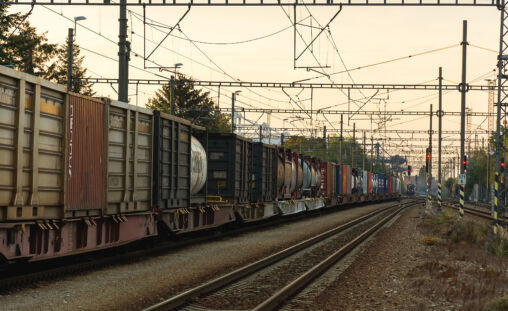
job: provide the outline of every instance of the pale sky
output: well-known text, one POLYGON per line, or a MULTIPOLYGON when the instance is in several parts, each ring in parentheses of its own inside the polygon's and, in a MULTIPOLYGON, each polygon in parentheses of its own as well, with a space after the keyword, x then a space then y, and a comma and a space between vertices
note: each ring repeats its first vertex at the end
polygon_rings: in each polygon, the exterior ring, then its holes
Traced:
MULTIPOLYGON (((462 20, 468 20, 468 81, 483 77, 472 84, 486 84, 484 78, 494 78, 499 38, 500 11, 493 7, 345 7, 330 25, 331 33, 344 62, 349 69, 444 47, 456 46, 437 52, 350 72, 356 83, 421 83, 427 81, 437 84, 438 67, 443 66, 444 84, 457 84, 461 78, 461 58, 462 20), (493 50, 489 51, 471 45, 493 50)), ((193 44, 187 40, 169 37, 151 59, 166 66, 183 63, 180 71, 199 80, 231 81, 230 76, 245 81, 290 82, 316 76, 316 73, 293 69, 293 29, 289 28, 273 36, 260 40, 237 44, 193 44)), ((193 7, 181 24, 181 31, 172 32, 178 37, 215 43, 231 43, 264 36, 286 28, 292 24, 281 7, 193 7)), ((118 22, 118 7, 94 7, 36 6, 29 21, 41 31, 46 31, 50 42, 63 43, 67 35, 67 29, 74 24, 63 17, 86 16, 87 20, 78 23, 110 38, 111 42, 78 25, 76 42, 84 48, 117 58, 118 22)), ((388 100, 381 90, 363 109, 368 110, 386 110, 428 111, 431 102, 437 110, 437 91, 399 91, 390 93, 388 100)), ((243 89, 236 107, 292 108, 287 96, 279 89, 243 89)), ((129 14, 129 39, 132 43, 132 50, 142 57, 131 56, 131 65, 142 67, 143 39, 142 8, 131 6, 129 14)), ((326 71, 330 73, 344 70, 344 65, 324 32, 315 42, 313 52, 322 65, 331 66, 326 71)), ((83 50, 91 77, 117 78, 118 63, 83 50)), ((330 109, 347 110, 347 97, 339 90, 314 90, 313 109, 334 106, 330 109)), ((147 18, 173 26, 185 11, 187 7, 147 7, 147 18)), ((388 129, 429 129, 429 117, 396 116, 387 125, 388 129)), ((471 91, 467 95, 467 104, 474 112, 487 112, 488 92, 471 91)), ((336 12, 339 7, 308 7, 320 25, 325 25, 336 12)), ((131 85, 130 100, 132 104, 144 105, 157 88, 147 86, 139 86, 140 96, 135 96, 135 88, 131 85)), ((456 91, 445 93, 443 100, 443 111, 460 111, 460 94, 456 91)), ((339 116, 326 115, 332 126, 321 116, 315 117, 313 124, 318 127, 339 128, 339 116)), ((459 117, 446 117, 443 123, 443 130, 460 130, 459 117)), ((220 107, 231 107, 230 93, 236 89, 221 88, 220 107)), ((95 85, 96 95, 117 97, 110 85, 95 85)), ((147 40, 157 41, 164 37, 164 33, 147 26, 147 40)), ((159 77, 130 67, 130 78, 157 78, 159 77)), ((363 116, 356 116, 356 129, 369 129, 372 123, 363 116)), ((351 98, 356 99, 373 96, 375 90, 351 91, 351 98)), ((307 52, 298 62, 299 66, 318 64, 307 52)), ((282 120, 290 115, 271 115, 271 126, 282 127, 282 120)), ((306 7, 297 7, 297 19, 309 23, 306 7)), ((351 83, 349 76, 345 73, 332 76, 335 83, 351 83)), ((484 117, 472 118, 473 129, 480 125, 484 130, 488 126, 484 117)), ((299 94, 306 108, 310 108, 310 91, 306 90, 299 94)), ((253 113, 246 117, 259 123, 267 122, 267 116, 253 113)), ((310 120, 293 122, 295 127, 310 128, 310 120)), ((299 28, 306 41, 310 41, 310 27, 299 28)), ((298 37, 297 52, 301 51, 304 45, 298 37)), ((329 79, 321 78, 311 81, 329 83, 329 79)), ((28 6, 11 8, 28 12, 28 6)), ((146 50, 151 50, 155 45, 148 41, 146 50)), ((302 90, 286 90, 294 96, 302 90)), ((398 139, 388 142, 396 146, 401 144, 398 139)), ((421 141, 411 144, 421 146, 427 143, 421 141)), ((388 148, 391 154, 397 154, 396 149, 388 148)), ((217 96, 217 88, 212 90, 212 96, 217 96)), ((437 117, 432 128, 437 131, 437 117)), ((428 135, 414 135, 425 139, 428 135)), ((159 74, 157 70, 150 69, 152 73, 159 74)), ((352 128, 352 122, 344 128, 352 128)), ((451 142, 443 142, 444 147, 451 142)), ((293 15, 292 8, 288 14, 293 15)))

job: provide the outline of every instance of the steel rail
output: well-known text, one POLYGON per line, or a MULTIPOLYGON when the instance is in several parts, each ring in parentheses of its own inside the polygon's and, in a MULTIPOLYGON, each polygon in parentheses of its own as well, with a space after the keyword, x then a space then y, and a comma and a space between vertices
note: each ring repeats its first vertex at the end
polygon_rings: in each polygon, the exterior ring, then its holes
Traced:
MULTIPOLYGON (((494 217, 491 216, 490 213, 485 212, 472 208, 464 206, 464 208, 463 208, 466 213, 466 214, 470 214, 478 217, 492 221, 494 220, 494 217)), ((443 205, 443 206, 457 210, 458 210, 458 207, 454 205, 458 204, 459 203, 449 204, 451 203, 447 203, 443 205)))
MULTIPOLYGON (((144 311, 153 311, 172 310, 181 307, 194 298, 205 295, 254 273, 294 254, 351 227, 368 219, 378 214, 400 205, 399 203, 375 211, 350 221, 337 227, 331 229, 324 232, 271 255, 235 270, 217 278, 213 279, 198 286, 185 291, 166 300, 162 301, 143 310, 144 311)), ((413 204, 414 202, 419 200, 402 203, 405 205, 413 204)))
POLYGON ((362 233, 328 257, 303 274, 259 305, 254 308, 253 311, 266 311, 275 309, 289 298, 297 293, 307 285, 321 275, 340 259, 349 253, 380 228, 399 213, 405 208, 419 203, 412 202, 406 206, 402 206, 394 212, 387 216, 371 227, 362 233))

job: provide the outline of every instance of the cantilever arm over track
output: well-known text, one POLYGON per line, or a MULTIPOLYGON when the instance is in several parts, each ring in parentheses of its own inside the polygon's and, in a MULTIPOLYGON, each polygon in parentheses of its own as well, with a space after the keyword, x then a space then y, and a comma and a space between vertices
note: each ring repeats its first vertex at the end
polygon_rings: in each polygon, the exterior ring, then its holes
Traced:
MULTIPOLYGON (((126 5, 131 6, 233 6, 327 6, 423 6, 446 6, 450 7, 467 6, 492 6, 497 7, 500 3, 496 0, 450 0, 446 1, 440 0, 384 0, 374 2, 370 0, 315 0, 308 2, 289 0, 239 0, 235 1, 227 0, 164 0, 128 0, 126 5)), ((114 2, 110 0, 17 0, 11 1, 1 0, 0 4, 13 5, 93 5, 119 6, 119 2, 114 2)))
MULTIPOLYGON (((194 86, 221 87, 225 87, 274 88, 289 88, 312 89, 360 89, 383 90, 395 89, 396 90, 428 90, 435 91, 439 90, 439 84, 385 84, 363 83, 310 83, 288 82, 259 82, 237 81, 211 81, 198 80, 194 81, 176 82, 182 84, 182 83, 193 84, 194 86)), ((169 79, 129 79, 129 84, 158 85, 168 85, 169 79)), ((83 82, 98 84, 96 83, 118 83, 118 79, 112 78, 83 78, 83 82)), ((498 88, 491 85, 466 85, 467 91, 486 91, 498 88)), ((460 85, 456 84, 444 84, 441 88, 446 91, 460 90, 460 85)), ((503 86, 504 90, 508 91, 508 86, 503 86)))

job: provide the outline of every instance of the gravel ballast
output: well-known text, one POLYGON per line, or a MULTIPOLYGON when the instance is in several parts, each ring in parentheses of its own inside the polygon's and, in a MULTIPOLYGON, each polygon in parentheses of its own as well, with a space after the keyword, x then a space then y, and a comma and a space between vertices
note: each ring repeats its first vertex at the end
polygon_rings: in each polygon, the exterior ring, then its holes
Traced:
MULTIPOLYGON (((406 209, 394 223, 380 230, 372 239, 365 244, 346 269, 339 274, 315 295, 300 304, 292 302, 288 310, 339 310, 348 311, 379 310, 413 310, 417 311, 430 310, 448 310, 481 311, 485 302, 508 294, 507 259, 493 255, 481 243, 453 242, 446 238, 446 232, 437 232, 436 228, 448 228, 439 222, 440 216, 432 216, 433 221, 429 222, 429 217, 433 212, 422 207, 406 209), (427 244, 423 241, 436 241, 427 244)), ((455 219, 458 212, 450 211, 455 219)), ((479 221, 480 227, 487 223, 479 221)))
POLYGON ((0 305, 3 310, 139 310, 182 291, 268 255, 319 233, 377 209, 395 204, 393 202, 384 203, 354 208, 277 226, 215 241, 182 248, 159 256, 141 259, 133 263, 119 265, 68 277, 53 281, 35 283, 32 287, 0 296, 0 305))

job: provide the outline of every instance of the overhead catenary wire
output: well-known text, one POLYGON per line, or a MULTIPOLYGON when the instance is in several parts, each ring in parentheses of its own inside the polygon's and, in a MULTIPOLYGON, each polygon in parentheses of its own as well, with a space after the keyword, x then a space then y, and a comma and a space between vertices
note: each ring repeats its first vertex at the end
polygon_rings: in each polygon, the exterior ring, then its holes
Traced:
MULTIPOLYGON (((89 27, 79 24, 77 24, 81 27, 94 34, 99 36, 113 44, 117 45, 117 42, 111 39, 89 27)), ((157 76, 164 79, 169 79, 169 77, 141 68, 131 64, 129 64, 129 67, 157 76)), ((109 56, 103 54, 83 47, 81 47, 82 49, 100 56, 111 60, 117 62, 118 60, 109 56)), ((73 19, 48 7, 43 5, 43 7, 52 12, 72 22, 73 22, 73 19)), ((139 54, 132 50, 133 56, 140 58, 144 58, 139 54)), ((237 102, 251 107, 253 106, 245 102, 237 99, 237 102)), ((217 92, 216 90, 206 87, 202 87, 209 90, 213 92, 217 92)), ((153 61, 146 60, 158 66, 162 66, 153 61)), ((241 96, 250 100, 257 101, 257 100, 249 98, 245 96, 241 96)), ((267 105, 262 102, 259 103, 267 105)), ((276 117, 274 118, 281 119, 276 117)), ((163 47, 165 46, 160 46, 163 47)))
MULTIPOLYGON (((269 38, 277 35, 283 32, 292 28, 292 26, 288 26, 278 30, 265 35, 263 35, 252 38, 242 40, 226 42, 215 42, 198 40, 192 39, 193 42, 201 44, 210 45, 236 45, 249 43, 269 38)), ((160 28, 171 28, 165 24, 160 22, 153 19, 147 18, 149 20, 153 22, 158 23, 160 28)), ((131 10, 128 11, 139 20, 142 21, 142 15, 131 10)), ((191 41, 191 39, 173 34, 171 34, 172 37, 182 40, 191 41)), ((152 25, 156 27, 158 25, 152 25)))

